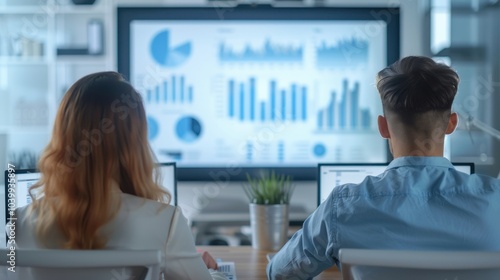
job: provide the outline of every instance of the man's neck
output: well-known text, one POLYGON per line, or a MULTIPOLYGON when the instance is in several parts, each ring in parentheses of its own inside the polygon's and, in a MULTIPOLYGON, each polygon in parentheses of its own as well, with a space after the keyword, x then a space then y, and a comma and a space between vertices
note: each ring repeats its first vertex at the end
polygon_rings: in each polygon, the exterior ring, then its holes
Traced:
POLYGON ((409 139, 405 141, 390 141, 391 149, 394 158, 409 156, 414 156, 437 157, 443 157, 444 151, 444 144, 442 141, 422 140, 414 139, 413 141, 409 139))

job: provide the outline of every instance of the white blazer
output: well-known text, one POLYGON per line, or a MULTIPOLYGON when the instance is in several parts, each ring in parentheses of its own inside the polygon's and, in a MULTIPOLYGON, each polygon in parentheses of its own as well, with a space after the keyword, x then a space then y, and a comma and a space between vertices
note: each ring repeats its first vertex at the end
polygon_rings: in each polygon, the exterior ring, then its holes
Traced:
MULTIPOLYGON (((167 279, 188 279, 199 280, 226 279, 222 274, 207 269, 200 255, 195 248, 193 235, 186 219, 181 212, 180 208, 150 200, 118 192, 112 193, 121 196, 121 205, 115 217, 101 229, 100 233, 108 238, 106 248, 111 249, 115 248, 144 250, 151 249, 160 250, 164 253, 165 261, 162 269, 167 279)), ((47 246, 42 245, 37 239, 35 232, 36 220, 36 212, 32 215, 27 215, 29 205, 22 208, 17 209, 16 244, 18 248, 58 248, 66 240, 57 228, 51 229, 47 242, 47 246)))

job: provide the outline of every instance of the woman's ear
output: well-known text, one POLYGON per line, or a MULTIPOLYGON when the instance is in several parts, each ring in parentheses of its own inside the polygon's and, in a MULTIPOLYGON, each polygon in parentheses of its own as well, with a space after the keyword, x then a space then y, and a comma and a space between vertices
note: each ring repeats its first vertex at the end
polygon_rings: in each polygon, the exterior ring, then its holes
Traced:
POLYGON ((380 115, 378 117, 378 127, 380 135, 385 139, 391 139, 388 127, 387 119, 384 116, 380 115))

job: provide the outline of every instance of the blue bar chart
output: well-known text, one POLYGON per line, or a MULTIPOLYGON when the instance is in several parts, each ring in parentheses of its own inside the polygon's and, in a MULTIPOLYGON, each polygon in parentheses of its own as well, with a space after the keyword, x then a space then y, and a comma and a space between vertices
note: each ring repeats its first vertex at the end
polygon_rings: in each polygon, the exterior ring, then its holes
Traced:
POLYGON ((227 114, 229 118, 243 122, 247 121, 251 122, 282 121, 303 122, 307 121, 307 113, 308 91, 306 86, 301 86, 295 83, 290 84, 287 88, 279 88, 277 83, 274 79, 269 82, 269 86, 268 99, 264 101, 257 99, 257 80, 252 77, 246 82, 238 82, 232 79, 228 81, 228 105, 227 114))
POLYGON ((187 85, 185 79, 184 75, 174 76, 174 75, 164 80, 154 87, 147 90, 146 95, 146 100, 148 104, 188 104, 193 102, 193 85, 187 85))
POLYGON ((266 40, 264 44, 261 48, 255 48, 249 45, 245 45, 243 49, 239 51, 235 51, 233 47, 229 46, 224 42, 219 45, 219 60, 222 62, 302 62, 303 58, 303 47, 301 46, 296 47, 279 44, 273 44, 270 40, 266 40))
POLYGON ((333 90, 330 95, 330 100, 327 107, 317 112, 317 130, 323 132, 339 131, 350 130, 350 131, 357 130, 370 130, 372 122, 370 110, 365 108, 360 108, 359 101, 359 83, 355 82, 351 90, 349 88, 349 84, 348 80, 343 80, 342 92, 340 96, 340 101, 337 100, 337 93, 333 90))
POLYGON ((317 58, 316 61, 318 67, 322 68, 326 67, 330 68, 334 68, 350 66, 359 66, 360 64, 364 64, 368 62, 368 58, 369 44, 367 40, 365 40, 354 38, 343 40, 330 45, 323 41, 321 45, 315 49, 317 58))

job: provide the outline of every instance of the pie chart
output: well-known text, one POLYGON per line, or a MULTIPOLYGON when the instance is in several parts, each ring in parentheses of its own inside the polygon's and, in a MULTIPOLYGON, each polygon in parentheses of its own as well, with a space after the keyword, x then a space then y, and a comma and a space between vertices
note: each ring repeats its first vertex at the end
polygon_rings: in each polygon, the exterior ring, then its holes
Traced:
POLYGON ((201 134, 202 130, 202 128, 200 123, 196 118, 189 116, 185 116, 187 117, 182 117, 177 123, 175 128, 177 137, 181 140, 188 143, 193 142, 199 138, 201 134))
POLYGON ((159 125, 155 118, 149 116, 147 117, 148 133, 148 139, 151 140, 155 139, 158 135, 159 131, 159 125))
POLYGON ((184 63, 188 59, 191 54, 192 46, 191 42, 186 42, 179 44, 175 46, 171 46, 170 39, 170 33, 168 30, 164 30, 155 35, 152 39, 150 48, 153 59, 160 65, 166 67, 177 67, 184 63))
POLYGON ((325 145, 319 143, 315 145, 313 149, 314 155, 317 157, 323 157, 326 153, 326 149, 325 145))

